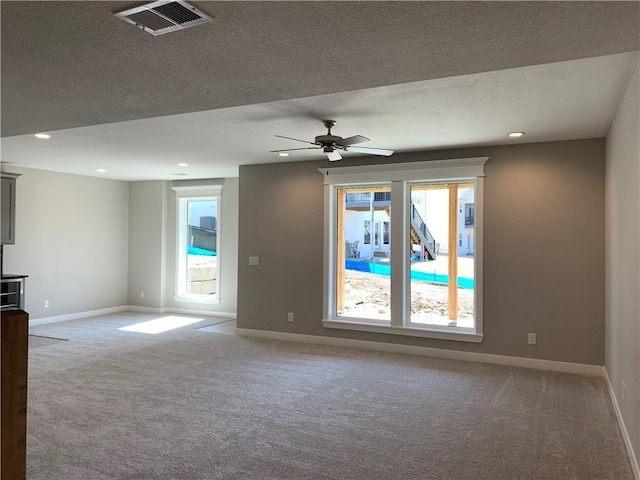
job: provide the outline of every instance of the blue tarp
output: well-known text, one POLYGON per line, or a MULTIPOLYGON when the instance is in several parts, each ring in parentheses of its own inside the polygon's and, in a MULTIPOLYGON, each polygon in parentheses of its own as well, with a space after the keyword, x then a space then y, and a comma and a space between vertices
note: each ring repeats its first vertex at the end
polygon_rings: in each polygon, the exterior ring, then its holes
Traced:
MULTIPOLYGON (((391 272, 391 267, 387 264, 383 264, 357 261, 349 260, 345 260, 345 269, 361 271, 381 275, 390 276, 391 272)), ((412 280, 426 281, 436 283, 448 284, 449 279, 447 275, 442 275, 431 273, 416 271, 412 270, 410 275, 412 280)), ((469 289, 474 289, 474 278, 458 277, 458 287, 469 289)))
POLYGON ((217 252, 209 250, 191 246, 189 246, 188 249, 188 254, 194 255, 213 256, 217 256, 217 252))

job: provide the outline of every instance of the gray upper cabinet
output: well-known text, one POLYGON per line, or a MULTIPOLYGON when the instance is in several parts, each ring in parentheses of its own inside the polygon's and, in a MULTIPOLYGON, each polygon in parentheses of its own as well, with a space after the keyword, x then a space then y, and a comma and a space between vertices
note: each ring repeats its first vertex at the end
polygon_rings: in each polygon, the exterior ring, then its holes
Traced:
POLYGON ((15 244, 15 212, 16 190, 16 180, 19 174, 7 173, 3 172, 1 175, 0 199, 1 215, 0 219, 1 227, 1 244, 15 244))

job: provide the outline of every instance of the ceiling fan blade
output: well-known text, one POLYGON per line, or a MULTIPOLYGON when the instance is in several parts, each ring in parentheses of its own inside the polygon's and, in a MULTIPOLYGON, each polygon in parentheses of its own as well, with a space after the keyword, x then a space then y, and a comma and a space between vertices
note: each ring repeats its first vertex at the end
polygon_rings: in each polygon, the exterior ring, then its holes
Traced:
POLYGON ((360 135, 356 135, 354 136, 348 137, 343 139, 336 142, 335 141, 336 145, 347 146, 365 142, 370 141, 370 139, 366 137, 360 135))
POLYGON ((344 149, 350 152, 363 153, 367 154, 376 155, 391 156, 394 152, 393 150, 364 147, 354 147, 350 146, 344 149))
POLYGON ((327 156, 329 161, 337 161, 342 159, 342 157, 338 151, 334 150, 330 152, 326 152, 327 156))
POLYGON ((315 145, 315 143, 304 140, 302 140, 290 137, 278 135, 275 135, 276 137, 288 139, 301 142, 310 144, 315 145))
POLYGON ((322 147, 317 146, 315 147, 308 147, 296 148, 284 149, 271 151, 268 153, 273 153, 284 152, 300 150, 313 149, 318 149, 322 147))

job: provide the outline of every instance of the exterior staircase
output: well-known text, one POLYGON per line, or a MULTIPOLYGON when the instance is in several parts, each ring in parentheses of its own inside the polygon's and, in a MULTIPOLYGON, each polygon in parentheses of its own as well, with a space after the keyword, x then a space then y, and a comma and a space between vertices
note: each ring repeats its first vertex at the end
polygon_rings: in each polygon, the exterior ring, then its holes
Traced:
POLYGON ((434 238, 414 205, 412 203, 411 208, 411 238, 412 244, 418 244, 422 246, 421 250, 423 254, 426 253, 428 260, 434 260, 437 258, 436 243, 434 238))
MULTIPOLYGON (((415 206, 411 203, 411 239, 412 245, 415 244, 421 245, 423 256, 425 253, 428 260, 435 260, 437 257, 437 250, 435 240, 415 206)), ((375 192, 372 200, 370 191, 361 193, 347 193, 346 200, 346 208, 352 210, 357 210, 362 211, 371 209, 371 202, 376 210, 383 210, 388 214, 390 213, 391 197, 391 192, 375 192)))

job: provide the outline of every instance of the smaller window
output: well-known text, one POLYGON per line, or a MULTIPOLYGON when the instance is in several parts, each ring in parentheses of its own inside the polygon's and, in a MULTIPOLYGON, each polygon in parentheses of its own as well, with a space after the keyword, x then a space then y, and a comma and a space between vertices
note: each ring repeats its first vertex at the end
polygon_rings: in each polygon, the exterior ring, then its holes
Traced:
POLYGON ((383 244, 385 245, 389 245, 390 241, 390 229, 389 231, 390 226, 390 222, 388 221, 383 221, 383 244))
POLYGON ((363 243, 366 245, 370 245, 371 243, 371 221, 369 220, 364 220, 364 239, 363 243))
POLYGON ((210 302, 218 302, 220 297, 219 287, 220 281, 220 196, 221 186, 179 186, 173 188, 176 192, 177 206, 176 286, 175 290, 176 300, 183 301, 210 302))
POLYGON ((475 205, 472 203, 468 203, 466 204, 465 205, 465 227, 473 227, 475 222, 475 205))

